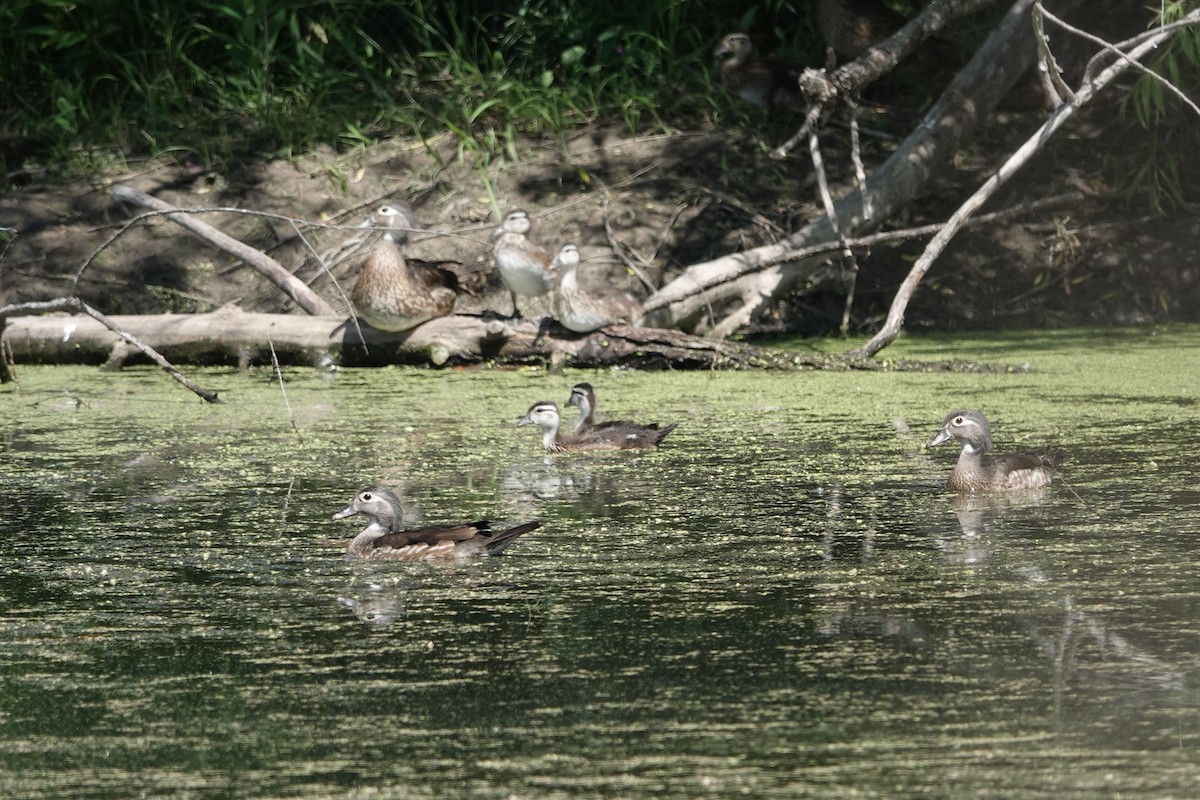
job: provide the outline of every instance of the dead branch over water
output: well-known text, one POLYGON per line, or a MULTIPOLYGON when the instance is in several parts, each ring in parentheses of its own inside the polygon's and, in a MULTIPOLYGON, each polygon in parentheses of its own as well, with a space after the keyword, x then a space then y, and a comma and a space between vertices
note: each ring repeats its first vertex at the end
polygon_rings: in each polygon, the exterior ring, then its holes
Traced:
MULTIPOLYGON (((74 329, 80 325, 89 323, 108 333, 109 343, 107 350, 106 364, 111 364, 119 357, 122 362, 132 350, 139 351, 165 371, 175 380, 209 403, 221 402, 216 393, 203 389, 185 376, 153 347, 145 343, 142 338, 114 319, 103 314, 77 298, 71 297, 48 301, 11 305, 0 308, 0 334, 5 334, 5 350, 10 353, 20 348, 13 347, 12 330, 24 328, 23 323, 47 318, 32 316, 18 316, 18 325, 5 325, 9 318, 17 315, 44 314, 59 311, 79 311, 86 316, 60 317, 50 317, 60 321, 56 328, 64 345, 69 345, 74 329)), ((10 381, 12 377, 6 365, 4 374, 0 378, 10 381)))

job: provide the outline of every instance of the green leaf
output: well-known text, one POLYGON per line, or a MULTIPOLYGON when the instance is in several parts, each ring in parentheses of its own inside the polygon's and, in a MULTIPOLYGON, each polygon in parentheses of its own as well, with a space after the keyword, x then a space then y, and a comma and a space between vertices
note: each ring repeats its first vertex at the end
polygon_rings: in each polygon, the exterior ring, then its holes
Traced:
POLYGON ((587 50, 581 45, 577 45, 564 50, 561 56, 561 63, 565 66, 573 66, 581 62, 587 50))

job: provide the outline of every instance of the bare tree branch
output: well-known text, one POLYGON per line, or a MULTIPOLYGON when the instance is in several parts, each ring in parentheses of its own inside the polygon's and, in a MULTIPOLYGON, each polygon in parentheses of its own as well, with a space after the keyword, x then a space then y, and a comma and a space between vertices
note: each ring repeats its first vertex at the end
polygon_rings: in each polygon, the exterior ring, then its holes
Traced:
MULTIPOLYGON (((980 207, 1048 141, 1053 134, 1065 121, 1134 63, 1164 42, 1173 34, 1163 29, 1158 35, 1151 37, 1112 64, 1092 81, 1082 86, 1071 101, 1059 107, 1032 137, 1025 142, 991 178, 987 181, 953 214, 944 227, 930 242, 903 282, 895 297, 883 328, 863 346, 852 351, 851 356, 871 357, 893 341, 899 333, 907 305, 920 281, 933 263, 973 213, 980 207)), ((1200 8, 1188 14, 1184 19, 1194 24, 1200 22, 1200 8)))
POLYGON ((183 210, 129 187, 118 184, 111 187, 109 192, 116 198, 167 213, 169 218, 214 245, 234 255, 252 266, 277 286, 310 315, 333 315, 337 313, 327 302, 296 278, 274 259, 193 217, 183 210))
MULTIPOLYGON (((79 311, 96 320, 123 340, 148 356, 174 379, 209 403, 221 403, 216 393, 207 391, 192 382, 153 348, 115 323, 108 317, 76 297, 66 297, 47 301, 30 302, 0 307, 0 332, 8 317, 22 315, 38 315, 58 311, 79 311)), ((70 336, 70 330, 65 335, 70 336)))
MULTIPOLYGON (((1080 202, 1084 196, 1081 192, 1069 192, 1019 204, 1002 210, 974 217, 966 223, 966 227, 973 228, 1011 220, 1022 215, 1080 202)), ((846 239, 845 244, 851 248, 864 249, 879 245, 936 235, 943 227, 943 222, 921 226, 887 231, 846 239)), ((746 268, 742 274, 770 269, 781 263, 824 255, 841 249, 841 245, 835 241, 820 242, 770 259, 763 259, 753 266, 746 268)), ((699 295, 704 291, 725 282, 724 277, 715 279, 711 283, 694 285, 693 294, 699 295)))
MULTIPOLYGON (((969 64, 959 72, 913 132, 868 179, 865 186, 836 201, 838 220, 848 236, 863 236, 906 205, 924 188, 1032 62, 1036 49, 1029 32, 1029 10, 1032 0, 1017 0, 969 64), (871 217, 864 215, 864 204, 870 198, 871 217)), ((827 242, 833 236, 828 216, 819 217, 783 241, 693 265, 646 300, 647 323, 664 327, 682 326, 703 331, 731 331, 797 285, 813 279, 823 267, 823 259, 803 255, 809 248, 827 242), (724 322, 704 317, 709 308, 727 315, 724 322)), ((1082 0, 1063 0, 1067 4, 1082 0)))
MULTIPOLYGON (((1114 45, 1096 36, 1069 24, 1042 8, 1041 0, 1036 0, 1036 8, 1044 17, 1067 31, 1098 45, 1106 52, 1115 56, 1120 60, 1124 60, 1127 66, 1143 73, 1160 83, 1198 116, 1200 116, 1200 107, 1194 102, 1181 90, 1164 77, 1138 62, 1133 60, 1124 52, 1114 45)), ((1187 23, 1186 18, 1177 22, 1179 28, 1193 23, 1187 23)), ((1170 26, 1172 30, 1177 26, 1170 26)))

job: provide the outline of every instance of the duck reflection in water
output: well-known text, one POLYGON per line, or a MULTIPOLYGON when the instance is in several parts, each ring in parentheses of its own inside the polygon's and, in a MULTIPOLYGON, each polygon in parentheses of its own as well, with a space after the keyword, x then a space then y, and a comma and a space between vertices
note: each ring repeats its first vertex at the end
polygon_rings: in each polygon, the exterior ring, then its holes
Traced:
POLYGON ((1047 489, 1043 488, 989 493, 960 493, 953 497, 951 502, 963 534, 969 537, 976 537, 991 532, 996 522, 1008 513, 1036 507, 1045 503, 1052 495, 1047 489))
POLYGON ((573 501, 593 491, 595 478, 591 468, 579 462, 566 462, 559 464, 550 454, 537 458, 526 458, 511 462, 504 469, 500 477, 498 488, 501 497, 508 503, 516 503, 515 507, 525 513, 534 513, 538 507, 535 502, 545 500, 560 500, 573 501))
MULTIPOLYGON (((379 595, 360 598, 341 596, 337 598, 338 603, 351 610, 360 621, 371 627, 386 627, 394 623, 404 610, 403 605, 399 599, 393 596, 379 595)), ((375 586, 374 589, 378 590, 381 587, 375 586)))

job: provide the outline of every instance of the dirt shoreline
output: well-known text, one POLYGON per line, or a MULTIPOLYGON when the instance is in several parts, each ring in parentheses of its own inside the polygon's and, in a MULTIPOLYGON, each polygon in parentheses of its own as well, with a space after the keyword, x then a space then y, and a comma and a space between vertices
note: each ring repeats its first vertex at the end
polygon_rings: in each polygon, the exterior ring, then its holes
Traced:
MULTIPOLYGON (((575 240, 583 253, 585 280, 613 282, 643 296, 693 263, 779 239, 818 213, 811 166, 803 152, 781 163, 763 155, 788 128, 777 124, 766 133, 698 126, 695 130, 639 136, 615 129, 589 128, 564 141, 525 139, 520 162, 490 165, 459 160, 449 136, 431 153, 420 143, 392 139, 348 154, 320 151, 301 159, 269 161, 225 173, 189 162, 152 162, 137 170, 114 171, 93 182, 27 186, 0 197, 0 224, 19 233, 0 260, 0 303, 48 299, 70 293, 79 267, 135 213, 107 196, 107 184, 124 183, 181 207, 238 208, 345 227, 306 228, 311 244, 333 266, 327 275, 284 219, 229 213, 206 214, 204 220, 273 255, 340 310, 359 261, 353 246, 364 234, 354 228, 376 204, 400 199, 410 204, 429 233, 417 235, 406 250, 412 257, 458 262, 480 295, 460 301, 459 311, 507 310, 507 296, 489 262, 489 235, 499 210, 520 206, 535 215, 534 237, 551 245, 575 240)), ((934 268, 907 311, 908 330, 946 330, 1199 320, 1200 219, 1186 211, 1162 218, 1120 198, 1102 163, 1107 147, 1102 128, 1083 119, 1015 179, 988 211, 1077 188, 1088 196, 1079 207, 962 233, 934 268)), ((108 314, 208 311, 234 301, 247 311, 288 311, 287 299, 258 276, 161 217, 133 226, 85 268, 78 283, 82 298, 108 314)), ((938 222, 985 177, 1009 144, 1037 124, 1037 116, 1014 115, 959 157, 901 223, 905 226, 938 222)), ((924 244, 919 240, 862 254, 853 318, 855 329, 869 332, 885 313, 893 291, 924 244)), ((821 334, 838 328, 846 287, 825 285, 791 298, 747 333, 821 334)), ((832 179, 844 189, 852 176, 841 129, 830 127, 822 138, 832 179)), ((891 142, 883 138, 866 143, 868 163, 885 158, 891 142)))

